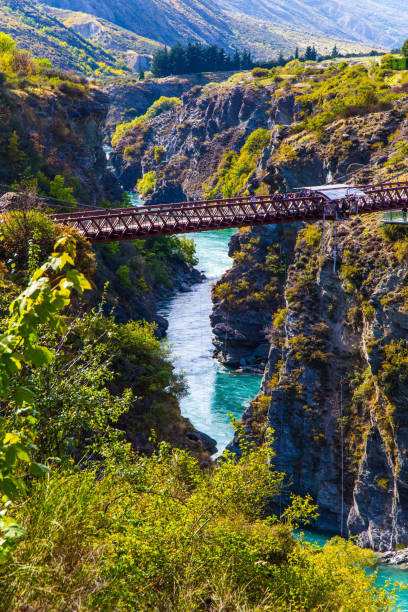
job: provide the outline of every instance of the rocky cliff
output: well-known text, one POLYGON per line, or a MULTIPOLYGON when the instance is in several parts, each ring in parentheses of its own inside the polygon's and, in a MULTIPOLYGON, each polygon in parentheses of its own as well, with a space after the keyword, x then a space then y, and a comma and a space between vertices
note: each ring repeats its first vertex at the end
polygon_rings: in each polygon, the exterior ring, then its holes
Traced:
POLYGON ((139 179, 148 172, 155 172, 156 182, 154 191, 149 198, 155 202, 167 202, 203 198, 205 191, 205 184, 215 174, 226 151, 239 151, 251 133, 258 129, 271 129, 276 124, 291 121, 294 102, 293 96, 276 99, 271 96, 276 88, 274 84, 259 88, 252 81, 248 84, 246 75, 235 75, 223 83, 194 87, 181 96, 181 104, 146 123, 131 130, 115 147, 112 160, 122 183, 128 189, 134 189, 139 179))
POLYGON ((0 107, 2 131, 2 146, 0 152, 0 182, 8 184, 22 180, 28 182, 34 178, 37 182, 31 186, 49 196, 50 182, 57 174, 64 176, 65 186, 73 188, 75 199, 86 204, 93 204, 120 198, 122 193, 119 184, 106 168, 106 159, 102 147, 103 137, 102 132, 108 108, 108 97, 98 89, 89 88, 85 82, 69 76, 64 80, 63 73, 55 74, 51 72, 49 76, 39 76, 34 83, 27 76, 14 80, 0 79, 0 107))
POLYGON ((335 240, 332 226, 325 232, 326 254, 321 254, 322 224, 310 225, 299 232, 282 294, 284 309, 275 315, 268 360, 260 394, 242 417, 247 431, 256 438, 262 437, 265 427, 270 425, 275 431, 276 465, 287 474, 287 493, 311 494, 318 503, 321 512, 316 526, 327 531, 349 533, 362 545, 384 550, 406 545, 408 540, 407 454, 408 434, 405 414, 407 398, 408 312, 406 299, 408 234, 403 230, 384 229, 379 218, 374 216, 337 223, 335 240), (338 252, 334 271, 334 250, 338 252))
POLYGON ((105 131, 109 138, 119 123, 131 121, 137 116, 143 115, 152 104, 162 96, 171 97, 179 97, 195 86, 203 86, 211 82, 224 81, 230 74, 218 72, 220 73, 202 73, 183 76, 173 76, 157 79, 147 79, 143 81, 133 81, 120 82, 107 86, 105 90, 110 100, 109 109, 105 126, 105 131))

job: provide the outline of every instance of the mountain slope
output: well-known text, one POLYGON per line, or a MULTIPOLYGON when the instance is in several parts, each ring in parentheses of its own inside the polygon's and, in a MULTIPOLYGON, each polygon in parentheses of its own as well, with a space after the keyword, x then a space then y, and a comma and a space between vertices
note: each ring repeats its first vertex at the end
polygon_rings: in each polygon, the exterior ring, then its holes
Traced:
POLYGON ((104 49, 125 61, 127 65, 138 70, 149 67, 151 58, 157 49, 162 46, 159 42, 138 35, 113 23, 101 18, 85 13, 56 8, 44 5, 44 10, 48 11, 50 15, 57 19, 66 26, 95 45, 103 47, 104 49))
POLYGON ((194 40, 225 45, 226 40, 233 36, 227 20, 220 10, 219 6, 211 0, 151 0, 147 1, 141 0, 49 0, 48 4, 57 8, 81 11, 102 18, 142 36, 150 38, 169 45, 174 44, 179 41, 194 40))
POLYGON ((35 56, 48 58, 57 67, 64 69, 71 69, 91 76, 98 70, 102 73, 108 73, 115 72, 117 67, 117 57, 111 53, 98 46, 96 46, 51 16, 44 10, 27 0, 2 0, 0 4, 0 30, 9 34, 15 39, 20 48, 29 49, 35 56))
MULTIPOLYGON (((281 51, 286 54, 292 53, 297 46, 303 51, 307 45, 315 44, 320 52, 327 53, 336 43, 341 51, 368 51, 359 41, 359 37, 340 25, 334 26, 330 19, 314 8, 306 5, 307 0, 296 0, 293 5, 286 0, 278 0, 279 6, 271 0, 258 0, 248 5, 242 0, 148 0, 48 0, 48 4, 55 8, 69 10, 70 17, 65 17, 59 12, 53 13, 65 23, 96 43, 98 36, 85 27, 84 18, 89 24, 93 14, 100 21, 97 30, 101 28, 101 19, 105 20, 104 29, 108 22, 125 29, 170 46, 177 42, 198 41, 208 44, 217 44, 226 48, 249 47, 256 58, 265 60, 277 55, 281 51), (316 27, 311 27, 306 15, 312 15, 316 27), (87 13, 87 17, 80 17, 83 11, 87 13)), ((112 50, 112 41, 106 42, 106 36, 103 46, 112 50)), ((374 35, 365 39, 374 45, 374 35)))
POLYGON ((373 45, 382 45, 388 47, 393 47, 401 43, 408 33, 408 14, 402 10, 400 0, 362 0, 358 3, 353 0, 250 0, 218 0, 220 7, 232 15, 245 15, 278 25, 316 34, 320 34, 352 40, 373 45))

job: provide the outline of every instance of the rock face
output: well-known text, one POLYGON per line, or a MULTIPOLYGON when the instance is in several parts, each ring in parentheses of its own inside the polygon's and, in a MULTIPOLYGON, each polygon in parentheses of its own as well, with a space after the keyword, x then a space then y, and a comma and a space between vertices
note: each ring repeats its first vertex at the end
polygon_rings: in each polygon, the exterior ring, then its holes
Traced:
POLYGON ((110 102, 105 128, 105 132, 110 136, 115 129, 116 125, 123 122, 127 122, 133 119, 137 116, 144 114, 153 103, 162 96, 169 97, 180 97, 194 86, 203 86, 212 81, 218 82, 227 79, 230 73, 221 73, 201 74, 196 74, 185 76, 173 76, 157 79, 150 79, 122 84, 114 84, 107 87, 106 92, 109 98, 110 102))
POLYGON ((276 86, 271 85, 260 89, 243 84, 235 84, 233 80, 216 85, 196 86, 182 96, 180 105, 150 121, 147 125, 139 126, 128 133, 117 145, 112 156, 112 162, 123 185, 128 189, 133 189, 138 179, 148 172, 156 171, 157 180, 155 190, 149 198, 152 202, 163 202, 203 198, 205 183, 216 171, 226 151, 239 151, 250 134, 258 128, 271 129, 277 124, 290 121, 293 115, 294 105, 293 95, 276 100, 271 97, 276 86))
POLYGON ((59 173, 66 178, 66 185, 75 184, 75 195, 79 201, 87 205, 100 203, 107 200, 112 201, 121 197, 122 191, 118 182, 106 168, 106 158, 102 148, 103 140, 102 130, 108 109, 108 97, 97 89, 88 89, 82 85, 63 81, 57 89, 43 88, 24 90, 12 90, 4 85, 0 85, 0 111, 2 119, 2 129, 6 145, 0 153, 0 183, 12 184, 20 175, 27 162, 34 177, 40 170, 49 180, 59 173), (14 144, 14 151, 10 159, 10 142, 14 144))
POLYGON ((234 265, 214 286, 212 294, 214 306, 211 319, 214 335, 214 354, 221 362, 230 367, 250 371, 263 372, 268 358, 270 343, 269 337, 273 329, 272 321, 274 313, 284 304, 282 298, 286 272, 293 254, 293 247, 296 236, 296 226, 283 226, 276 225, 256 228, 250 231, 241 231, 230 240, 229 254, 234 260, 234 265))
MULTIPOLYGON (((285 303, 284 316, 279 317, 273 334, 269 335, 270 351, 260 394, 242 416, 247 432, 256 439, 261 439, 267 425, 275 430, 276 467, 287 474, 287 493, 311 494, 318 504, 320 515, 315 527, 326 531, 357 536, 358 544, 382 551, 408 544, 408 435, 406 409, 408 394, 407 360, 408 356, 406 284, 408 280, 408 268, 403 253, 408 243, 404 231, 383 230, 378 218, 374 217, 338 222, 336 230, 336 270, 334 270, 334 243, 333 226, 326 229, 326 255, 321 257, 321 224, 309 226, 299 232, 287 274, 287 280, 280 290, 285 303)), ((287 502, 284 494, 280 503, 287 502)))

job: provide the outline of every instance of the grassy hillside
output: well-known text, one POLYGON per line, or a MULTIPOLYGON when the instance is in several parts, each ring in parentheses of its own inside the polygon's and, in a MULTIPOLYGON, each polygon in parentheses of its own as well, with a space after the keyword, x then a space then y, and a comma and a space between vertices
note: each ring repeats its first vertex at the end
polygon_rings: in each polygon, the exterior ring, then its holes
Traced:
POLYGON ((49 15, 48 9, 43 9, 26 0, 3 0, 0 4, 0 30, 11 35, 22 49, 29 49, 35 56, 48 58, 56 67, 73 70, 89 76, 96 76, 110 74, 120 74, 126 66, 119 63, 115 55, 93 44, 72 30, 68 28, 61 22, 49 15))
POLYGON ((47 7, 47 11, 66 26, 95 45, 100 46, 114 54, 123 60, 132 68, 139 69, 150 66, 150 58, 161 45, 159 42, 138 35, 113 23, 101 18, 86 13, 67 10, 50 7, 47 7))

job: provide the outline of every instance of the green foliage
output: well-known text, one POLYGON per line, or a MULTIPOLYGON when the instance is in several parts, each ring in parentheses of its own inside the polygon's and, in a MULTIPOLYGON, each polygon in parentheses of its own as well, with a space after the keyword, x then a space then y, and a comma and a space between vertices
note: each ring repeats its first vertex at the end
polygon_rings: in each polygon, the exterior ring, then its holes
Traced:
POLYGON ((269 70, 264 68, 256 67, 252 69, 251 73, 254 78, 268 78, 269 76, 269 70))
POLYGON ((12 37, 7 34, 3 32, 0 32, 0 55, 5 55, 6 53, 10 53, 14 51, 15 47, 15 42, 12 37))
POLYGON ((314 249, 316 249, 320 244, 322 236, 322 232, 317 225, 313 224, 309 224, 303 229, 299 232, 297 240, 297 245, 303 239, 306 243, 306 244, 314 249))
POLYGON ((386 393, 390 397, 397 396, 399 385, 408 383, 408 348, 407 343, 403 340, 396 340, 392 339, 383 349, 383 361, 380 369, 378 373, 378 377, 386 393))
POLYGON ((12 165, 17 171, 22 169, 26 161, 26 155, 20 150, 19 145, 20 140, 18 135, 16 131, 14 130, 9 139, 8 144, 8 157, 12 165))
POLYGON ((218 48, 216 45, 204 46, 199 42, 193 43, 189 42, 184 49, 179 42, 168 50, 167 47, 158 49, 153 57, 152 68, 152 72, 155 77, 162 77, 177 74, 189 74, 202 72, 225 71, 244 69, 251 68, 253 64, 250 51, 245 49, 240 53, 237 49, 232 57, 222 48, 218 48))
POLYGON ((274 317, 273 320, 273 325, 275 328, 279 328, 283 326, 285 322, 287 314, 287 309, 285 308, 281 308, 276 312, 274 317))
POLYGON ((68 228, 54 224, 49 217, 36 210, 21 211, 16 210, 2 215, 0 226, 0 261, 7 262, 12 273, 19 279, 28 271, 32 270, 36 262, 43 262, 52 252, 55 241, 62 235, 72 235, 76 242, 78 268, 89 276, 94 274, 94 255, 88 242, 74 231, 68 228))
POLYGON ((151 458, 112 455, 98 475, 91 471, 54 473, 51 478, 39 483, 30 499, 19 510, 19 520, 31 526, 24 546, 0 578, 0 598, 8 609, 18 609, 25 605, 35 609, 73 609, 80 593, 81 608, 92 610, 202 610, 204 600, 209 609, 286 611, 291 608, 297 610, 341 609, 385 612, 392 609, 393 601, 383 590, 374 588, 375 573, 368 577, 363 568, 374 566, 374 553, 358 549, 354 544, 335 538, 322 549, 295 541, 291 533, 294 526, 315 516, 315 509, 307 499, 294 498, 292 504, 280 521, 264 517, 264 508, 269 496, 279 494, 282 476, 271 468, 271 434, 261 449, 244 442, 242 459, 237 463, 230 453, 210 472, 201 471, 196 461, 186 453, 161 444, 151 458))
POLYGON ((148 195, 154 191, 157 181, 156 171, 148 171, 142 178, 137 181, 137 189, 139 193, 143 196, 148 195))
POLYGON ((264 148, 268 146, 270 142, 270 131, 260 128, 251 133, 239 154, 235 152, 231 151, 226 154, 220 163, 216 173, 210 180, 215 185, 211 187, 206 186, 205 195, 206 199, 214 199, 221 193, 225 199, 245 192, 246 185, 250 176, 255 169, 259 158, 264 148))
POLYGON ((287 163, 285 162, 290 162, 298 158, 298 153, 292 146, 288 145, 281 145, 278 150, 273 156, 273 160, 278 164, 287 163))
POLYGON ((49 192, 50 197, 63 201, 75 203, 76 200, 73 194, 73 187, 65 187, 65 178, 61 175, 56 175, 53 180, 50 181, 49 192))
POLYGON ((164 147, 160 146, 159 147, 155 147, 154 152, 154 158, 157 163, 159 163, 162 159, 166 153, 166 151, 164 147))
POLYGON ((338 118, 368 113, 388 108, 390 101, 399 95, 391 92, 390 85, 386 83, 380 69, 376 68, 369 75, 367 68, 362 65, 356 66, 349 66, 345 64, 335 67, 331 66, 321 73, 321 78, 308 79, 306 85, 298 91, 297 102, 301 104, 302 110, 300 114, 301 122, 293 128, 295 132, 306 129, 312 131, 323 133, 324 127, 338 118))
POLYGON ((196 249, 194 239, 191 239, 184 236, 173 236, 171 240, 174 250, 173 252, 182 260, 188 264, 194 266, 198 264, 198 259, 196 255, 196 249))
POLYGON ((144 115, 139 116, 128 122, 118 125, 112 139, 112 145, 116 146, 120 140, 126 136, 131 130, 137 126, 142 125, 157 116, 169 110, 181 102, 179 98, 175 97, 170 97, 162 96, 151 105, 144 115))
POLYGON ((371 322, 374 320, 376 313, 375 307, 366 302, 363 302, 362 307, 363 313, 366 321, 371 322))
POLYGON ((119 279, 122 286, 122 287, 126 288, 130 288, 131 284, 129 267, 125 264, 123 265, 122 265, 116 270, 116 274, 119 279))
POLYGON ((73 268, 75 257, 75 243, 70 239, 60 239, 55 246, 55 250, 50 259, 35 272, 27 288, 10 306, 10 315, 4 326, 4 331, 0 337, 0 397, 15 406, 10 418, 7 413, 0 416, 0 478, 1 508, 0 529, 2 536, 0 543, 0 563, 8 559, 19 538, 23 535, 23 531, 8 514, 10 502, 26 491, 24 477, 28 471, 34 476, 41 476, 48 469, 31 459, 36 447, 34 443, 36 420, 36 412, 32 410, 34 395, 32 389, 25 385, 21 375, 23 368, 27 366, 34 370, 50 364, 55 354, 40 343, 39 336, 40 329, 44 325, 61 334, 65 329, 64 321, 59 313, 69 304, 72 290, 80 292, 91 288, 85 277, 73 268))

